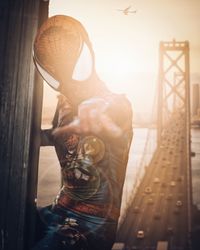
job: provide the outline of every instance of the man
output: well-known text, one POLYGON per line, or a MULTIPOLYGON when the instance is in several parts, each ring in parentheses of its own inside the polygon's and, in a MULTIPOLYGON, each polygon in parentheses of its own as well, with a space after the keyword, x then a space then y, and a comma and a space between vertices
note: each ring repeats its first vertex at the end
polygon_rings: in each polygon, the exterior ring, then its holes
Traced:
POLYGON ((81 23, 69 16, 58 15, 48 19, 39 30, 34 43, 34 59, 36 67, 46 81, 55 89, 61 93, 53 121, 53 129, 42 131, 42 145, 54 145, 60 163, 62 176, 62 187, 53 204, 40 210, 40 222, 44 231, 34 249, 55 249, 68 249, 107 250, 111 249, 115 236, 120 211, 122 191, 128 158, 129 149, 132 138, 132 112, 130 104, 124 96, 111 93, 95 73, 94 54, 87 34, 81 23))

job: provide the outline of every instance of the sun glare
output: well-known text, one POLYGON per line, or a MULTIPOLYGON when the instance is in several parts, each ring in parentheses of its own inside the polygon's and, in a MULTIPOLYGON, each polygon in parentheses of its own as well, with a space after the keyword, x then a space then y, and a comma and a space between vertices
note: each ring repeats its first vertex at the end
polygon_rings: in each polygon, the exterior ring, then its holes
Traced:
POLYGON ((143 22, 138 22, 137 16, 132 16, 128 17, 120 14, 107 7, 109 11, 105 14, 104 11, 105 3, 99 6, 99 12, 94 15, 91 5, 84 6, 80 11, 75 3, 71 1, 67 5, 64 1, 60 0, 56 3, 51 1, 49 12, 50 16, 58 14, 62 14, 72 16, 81 21, 86 28, 93 46, 95 56, 96 70, 100 78, 104 81, 111 91, 118 93, 122 93, 126 94, 137 109, 143 111, 147 109, 151 106, 152 98, 148 97, 154 95, 153 90, 156 83, 154 80, 158 69, 157 64, 158 58, 156 54, 158 44, 157 41, 152 44, 146 42, 147 36, 151 36, 148 32, 143 30, 141 26, 143 22), (104 16, 102 20, 102 13, 104 13, 104 16))
MULTIPOLYGON (((151 76, 156 74, 156 67, 157 67, 156 63, 152 63, 148 56, 144 51, 141 53, 142 50, 137 50, 130 46, 125 48, 116 45, 112 47, 109 47, 106 52, 105 46, 103 49, 99 48, 95 49, 96 59, 96 65, 97 71, 99 75, 106 83, 111 90, 118 93, 124 93, 130 96, 130 91, 137 92, 137 89, 141 89, 141 84, 145 89, 145 82, 144 75, 151 75, 151 76)), ((151 79, 148 80, 151 81, 151 79)))

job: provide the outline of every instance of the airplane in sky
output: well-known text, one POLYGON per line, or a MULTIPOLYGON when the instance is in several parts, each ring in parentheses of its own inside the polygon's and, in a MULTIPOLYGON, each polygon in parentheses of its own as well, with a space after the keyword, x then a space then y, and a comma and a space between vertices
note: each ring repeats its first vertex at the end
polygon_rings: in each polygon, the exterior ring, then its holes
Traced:
POLYGON ((117 9, 118 11, 122 11, 124 15, 128 15, 130 13, 135 13, 138 11, 136 10, 132 11, 130 10, 132 6, 131 5, 126 8, 124 9, 117 9))

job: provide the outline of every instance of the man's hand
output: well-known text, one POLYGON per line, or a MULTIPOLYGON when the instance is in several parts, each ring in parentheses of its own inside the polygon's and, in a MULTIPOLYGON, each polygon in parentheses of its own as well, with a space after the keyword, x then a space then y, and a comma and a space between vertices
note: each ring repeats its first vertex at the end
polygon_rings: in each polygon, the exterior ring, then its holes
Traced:
POLYGON ((108 110, 109 104, 104 99, 98 98, 95 98, 85 101, 79 105, 78 110, 78 115, 70 124, 57 128, 53 131, 53 136, 58 137, 66 135, 69 133, 86 134, 105 135, 109 137, 116 138, 122 135, 122 131, 120 127, 114 123, 110 117, 106 114, 107 108, 108 110))

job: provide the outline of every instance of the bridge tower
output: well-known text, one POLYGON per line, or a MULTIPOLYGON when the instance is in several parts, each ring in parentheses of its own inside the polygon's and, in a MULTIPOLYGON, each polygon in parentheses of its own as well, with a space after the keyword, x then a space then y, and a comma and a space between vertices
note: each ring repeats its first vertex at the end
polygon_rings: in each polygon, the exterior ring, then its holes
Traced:
MULTIPOLYGON (((185 131, 185 137, 186 159, 187 193, 187 200, 188 222, 188 231, 190 235, 191 231, 191 221, 192 211, 191 207, 192 201, 191 159, 191 143, 190 120, 190 78, 189 55, 189 41, 179 42, 174 40, 170 42, 160 42, 159 55, 159 72, 158 95, 158 103, 157 107, 158 115, 158 121, 157 138, 158 148, 161 143, 161 138, 165 128, 169 125, 169 123, 173 122, 172 115, 176 112, 180 113, 184 123, 185 131)), ((190 243, 190 237, 189 235, 189 241, 190 243)))
POLYGON ((186 125, 189 124, 190 116, 190 103, 189 80, 189 41, 179 42, 174 40, 171 42, 160 42, 159 57, 159 73, 158 96, 158 144, 159 144, 163 130, 164 129, 172 114, 177 111, 184 113, 186 125))

